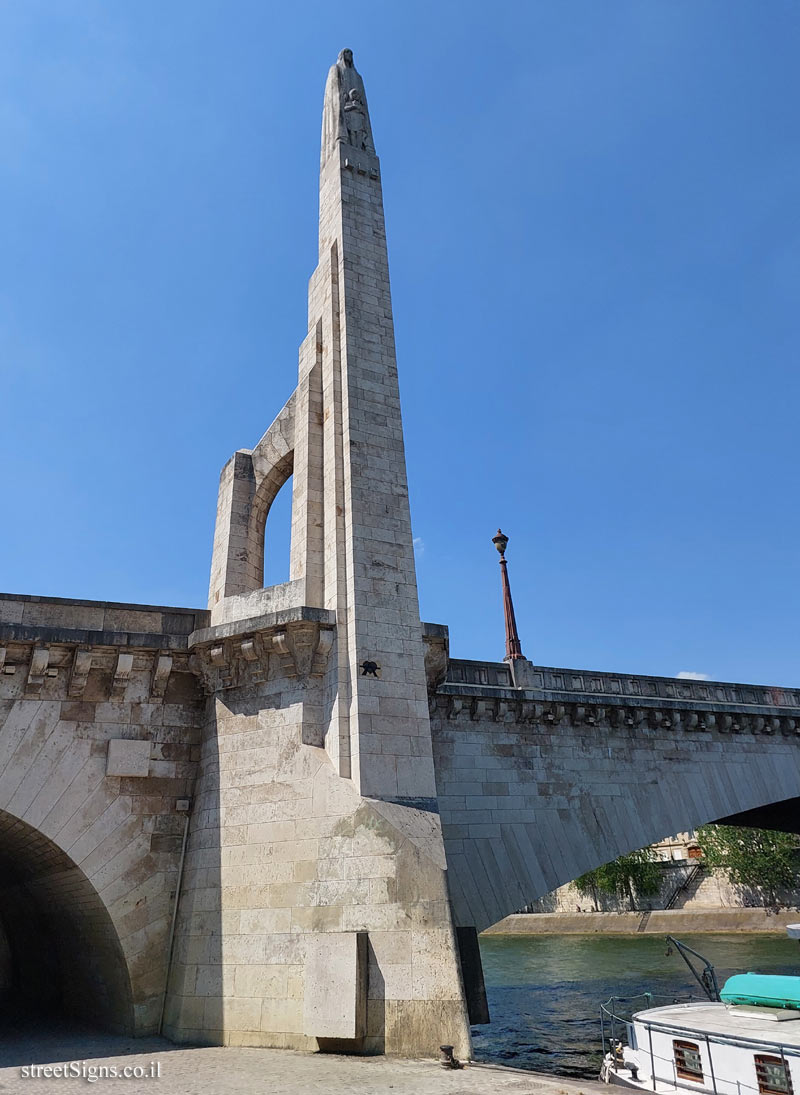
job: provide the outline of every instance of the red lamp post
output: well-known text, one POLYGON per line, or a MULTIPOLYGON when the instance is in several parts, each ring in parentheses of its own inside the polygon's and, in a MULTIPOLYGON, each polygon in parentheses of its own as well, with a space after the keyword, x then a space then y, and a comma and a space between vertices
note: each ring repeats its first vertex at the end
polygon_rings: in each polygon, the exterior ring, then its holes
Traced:
POLYGON ((505 660, 524 659, 517 629, 507 569, 507 562, 505 558, 505 552, 509 538, 498 529, 497 535, 491 539, 500 554, 501 579, 506 639, 506 647, 505 660))

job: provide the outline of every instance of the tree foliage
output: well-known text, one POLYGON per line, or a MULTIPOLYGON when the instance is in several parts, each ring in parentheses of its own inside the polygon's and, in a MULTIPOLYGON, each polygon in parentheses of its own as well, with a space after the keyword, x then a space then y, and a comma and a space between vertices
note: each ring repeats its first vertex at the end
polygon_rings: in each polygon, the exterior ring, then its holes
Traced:
POLYGON ((771 905, 777 904, 777 891, 782 888, 795 889, 800 881, 800 864, 798 860, 798 841, 796 836, 771 830, 719 825, 706 825, 697 830, 697 839, 707 867, 722 869, 733 884, 754 889, 771 905))
POLYGON ((598 904, 600 888, 599 883, 599 869, 595 869, 584 874, 575 879, 574 884, 579 893, 586 896, 591 896, 594 907, 594 911, 598 911, 598 904))
POLYGON ((575 882, 575 886, 581 894, 591 895, 596 909, 598 902, 598 894, 603 893, 629 900, 631 910, 635 911, 637 897, 658 894, 661 884, 661 870, 650 848, 643 848, 618 858, 579 877, 575 882))

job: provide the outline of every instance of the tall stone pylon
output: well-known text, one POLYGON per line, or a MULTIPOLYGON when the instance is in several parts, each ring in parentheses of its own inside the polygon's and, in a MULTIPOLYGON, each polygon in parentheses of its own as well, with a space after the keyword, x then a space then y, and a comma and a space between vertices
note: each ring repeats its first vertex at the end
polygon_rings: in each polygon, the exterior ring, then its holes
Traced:
POLYGON ((255 449, 236 452, 221 473, 210 590, 211 626, 189 637, 195 665, 209 697, 200 776, 191 818, 164 1017, 164 1032, 177 1040, 434 1056, 446 1042, 462 1057, 470 1053, 469 1027, 450 904, 433 766, 423 634, 419 615, 403 441, 380 173, 364 87, 347 49, 329 72, 324 98, 320 172, 319 263, 309 285, 308 333, 300 349, 298 387, 255 449), (290 578, 284 585, 263 588, 264 530, 270 504, 293 472, 290 578))
POLYGON ((326 738, 328 752, 341 775, 351 777, 362 795, 396 799, 435 797, 423 652, 410 520, 379 162, 374 150, 364 87, 347 49, 330 71, 326 87, 321 144, 319 262, 309 290, 309 333, 300 355, 296 444, 291 577, 305 583, 305 601, 337 612, 336 694, 326 738))

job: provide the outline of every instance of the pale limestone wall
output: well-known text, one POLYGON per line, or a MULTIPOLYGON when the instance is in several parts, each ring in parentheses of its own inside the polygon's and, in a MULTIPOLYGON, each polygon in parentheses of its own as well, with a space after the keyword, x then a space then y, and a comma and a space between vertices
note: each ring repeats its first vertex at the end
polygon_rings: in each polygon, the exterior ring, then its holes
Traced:
MULTIPOLYGON (((571 882, 547 894, 518 911, 529 913, 569 913, 593 911, 594 906, 593 895, 580 893, 574 884, 571 882)), ((687 861, 682 863, 666 864, 661 868, 661 884, 659 893, 649 896, 637 896, 636 902, 637 910, 663 908, 665 903, 686 878, 695 863, 687 861)), ((626 911, 630 909, 629 901, 610 894, 597 893, 597 911, 609 912, 626 911)), ((686 901, 680 907, 685 907, 686 901)))
POLYGON ((342 361, 347 364, 342 376, 342 411, 347 433, 343 452, 347 585, 346 624, 350 666, 356 668, 365 656, 380 663, 382 676, 378 683, 358 672, 351 677, 350 727, 351 775, 362 794, 383 797, 435 798, 436 791, 431 752, 427 694, 410 521, 379 166, 375 158, 342 145, 325 168, 341 187, 340 195, 324 195, 328 181, 323 177, 322 194, 341 207, 341 245, 338 249, 342 361))
MULTIPOLYGON (((763 896, 747 888, 732 884, 724 871, 715 870, 701 875, 698 886, 690 889, 686 900, 679 900, 676 907, 691 910, 705 908, 730 908, 753 907, 763 904, 763 896)), ((777 891, 778 902, 782 906, 800 907, 800 888, 791 890, 781 889, 777 891)))
POLYGON ((203 701, 188 663, 187 635, 206 614, 141 606, 0 596, 0 614, 0 903, 10 944, 22 968, 14 996, 21 1007, 27 991, 47 982, 63 991, 66 1010, 119 1029, 147 1033, 157 1029, 166 974, 167 946, 186 813, 177 811, 178 799, 190 799, 198 760, 203 701), (137 749, 145 775, 108 775, 108 749, 111 741, 137 749))
POLYGON ((611 707, 604 706, 602 720, 588 726, 582 705, 580 725, 564 707, 558 721, 546 721, 530 695, 528 718, 510 690, 495 690, 492 697, 453 702, 453 695, 436 695, 432 723, 439 800, 456 923, 483 929, 593 868, 672 833, 800 795, 800 743, 796 734, 767 737, 687 728, 671 729, 645 722, 635 726, 610 724, 611 707))
POLYGON ((306 681, 287 675, 278 656, 269 657, 268 681, 218 692, 204 737, 202 763, 188 852, 165 1032, 175 1040, 318 1049, 318 1038, 303 1032, 307 942, 316 933, 368 932, 369 974, 366 1050, 433 1056, 442 1040, 453 1042, 463 1056, 469 1050, 453 936, 449 922, 444 862, 430 857, 430 836, 438 831, 438 819, 425 810, 362 798, 350 780, 338 777, 324 749, 302 744, 302 709, 323 694, 320 664, 306 681))
MULTIPOLYGON (((468 1056, 469 1033, 449 903, 432 755, 423 641, 417 597, 378 158, 341 140, 326 150, 320 175, 319 264, 309 284, 308 332, 301 347, 291 429, 269 428, 282 443, 247 464, 245 449, 222 474, 211 586, 211 624, 189 640, 211 702, 179 916, 177 959, 168 1004, 168 1029, 174 1038, 313 1048, 339 1026, 322 1020, 310 1003, 319 942, 308 965, 308 936, 329 933, 336 954, 358 954, 357 940, 333 939, 333 933, 368 933, 369 977, 366 1031, 353 1032, 349 1047, 430 1056, 446 1041, 468 1056), (288 466, 289 450, 294 478, 289 596, 281 608, 274 592, 247 593, 262 532, 252 537, 260 477, 274 485, 288 466)), ((338 76, 330 82, 326 111, 338 115, 338 76)), ((351 1001, 356 969, 341 994, 351 1001)))

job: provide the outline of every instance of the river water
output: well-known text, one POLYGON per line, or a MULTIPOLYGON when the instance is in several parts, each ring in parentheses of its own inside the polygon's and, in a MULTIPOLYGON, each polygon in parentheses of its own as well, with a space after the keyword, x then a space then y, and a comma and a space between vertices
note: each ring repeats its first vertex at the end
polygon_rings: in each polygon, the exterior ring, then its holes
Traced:
MULTIPOLYGON (((472 1029, 476 1059, 575 1078, 597 1078, 601 1061, 599 1005, 613 996, 633 996, 646 991, 667 996, 701 995, 701 991, 677 952, 668 957, 663 935, 606 935, 573 935, 485 936, 479 941, 492 1023, 472 1029)), ((729 974, 741 972, 800 974, 800 947, 783 934, 680 934, 679 939, 714 962, 720 987, 729 974)))

